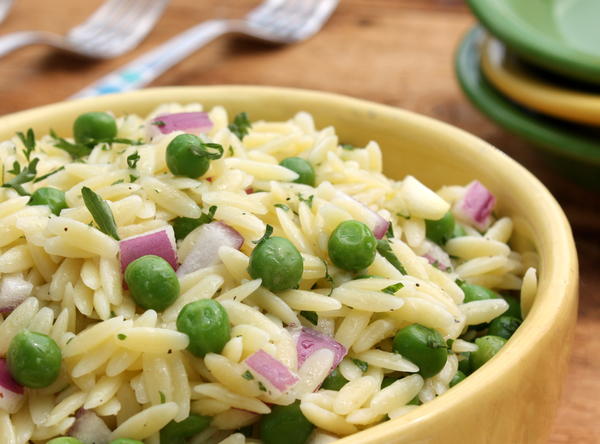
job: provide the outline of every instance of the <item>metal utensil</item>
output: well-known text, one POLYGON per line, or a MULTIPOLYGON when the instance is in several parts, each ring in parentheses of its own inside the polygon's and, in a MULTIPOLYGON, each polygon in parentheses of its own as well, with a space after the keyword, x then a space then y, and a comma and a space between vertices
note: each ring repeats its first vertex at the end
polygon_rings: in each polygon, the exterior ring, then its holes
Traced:
POLYGON ((116 71, 108 75, 71 97, 76 98, 133 90, 146 85, 170 68, 212 40, 224 34, 231 33, 241 34, 277 44, 288 44, 307 39, 319 31, 335 9, 340 0, 267 0, 251 11, 244 19, 226 19, 206 21, 187 30, 146 54, 138 58, 116 71))
POLYGON ((0 3, 0 22, 2 22, 6 17, 8 13, 12 6, 13 0, 1 0, 0 3))
POLYGON ((46 44, 79 55, 91 58, 105 59, 114 57, 128 51, 138 45, 153 27, 163 11, 169 0, 108 0, 83 23, 73 28, 64 36, 52 33, 39 31, 25 31, 13 33, 0 37, 0 57, 22 47, 35 44, 46 44))

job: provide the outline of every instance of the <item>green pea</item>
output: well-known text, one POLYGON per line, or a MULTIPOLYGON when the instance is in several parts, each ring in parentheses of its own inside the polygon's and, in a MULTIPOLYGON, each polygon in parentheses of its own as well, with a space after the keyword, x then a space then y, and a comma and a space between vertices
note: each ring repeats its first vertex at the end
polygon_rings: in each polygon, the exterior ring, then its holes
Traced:
POLYGON ((46 443, 49 444, 83 444, 83 442, 78 439, 71 437, 59 437, 51 440, 46 443))
POLYGON ((467 234, 465 228, 460 225, 456 223, 455 224, 454 229, 452 234, 452 238, 466 236, 467 234))
POLYGON ((197 301, 186 304, 180 312, 177 318, 176 324, 178 331, 187 334, 190 340, 188 350, 193 354, 197 356, 202 357, 209 353, 220 353, 225 345, 230 340, 230 328, 229 319, 227 313, 220 303, 211 299, 202 299, 197 301))
POLYGON ((110 442, 109 444, 144 444, 143 442, 138 440, 126 438, 120 438, 110 442))
POLYGON ((211 157, 206 150, 206 146, 199 137, 192 134, 182 134, 175 137, 169 144, 166 151, 166 161, 169 169, 175 176, 183 176, 195 179, 205 174, 209 167, 211 157))
POLYGON ((58 215, 63 208, 68 208, 65 197, 65 193, 61 190, 51 187, 43 187, 35 191, 31 196, 28 205, 47 205, 53 214, 58 215))
POLYGON ((521 320, 515 317, 506 315, 502 315, 492 320, 489 326, 488 333, 490 335, 497 336, 501 337, 505 339, 509 339, 514 333, 521 324, 521 320))
POLYGON ((22 385, 31 388, 43 388, 52 384, 57 378, 60 372, 62 356, 60 348, 53 339, 44 334, 23 330, 13 338, 10 344, 7 356, 7 362, 10 373, 15 380, 22 385))
POLYGON ((502 296, 509 305, 508 310, 502 315, 511 316, 522 321, 522 315, 520 301, 519 299, 513 296, 502 296))
POLYGON ((272 291, 280 291, 295 288, 298 286, 303 273, 303 259, 296 247, 287 239, 279 237, 271 237, 261 241, 254 249, 250 257, 248 271, 250 275, 253 279, 261 278, 263 286, 272 291))
POLYGON ((459 369, 452 379, 449 384, 450 387, 452 387, 461 382, 466 378, 466 375, 461 371, 459 369))
POLYGON ((286 406, 274 405, 270 413, 262 417, 260 425, 260 438, 264 444, 302 444, 306 443, 315 426, 307 420, 300 410, 300 403, 298 400, 291 404, 286 406))
POLYGON ((475 301, 502 298, 499 294, 489 289, 482 286, 467 283, 460 280, 459 285, 463 291, 465 296, 463 302, 464 303, 475 301))
POLYGON ((448 240, 452 238, 455 228, 455 220, 451 212, 449 210, 441 219, 435 220, 425 220, 426 226, 426 237, 437 244, 444 245, 448 240))
POLYGON ((126 269, 124 277, 132 297, 138 305, 145 309, 152 309, 158 311, 162 311, 173 303, 179 295, 180 288, 179 281, 175 272, 169 263, 161 257, 153 255, 147 255, 139 258, 129 264, 126 269))
POLYGON ((315 171, 311 163, 304 159, 297 157, 290 157, 281 161, 280 165, 293 171, 297 173, 300 176, 292 182, 311 186, 315 186, 315 171))
POLYGON ((73 127, 73 131, 75 142, 81 144, 94 144, 101 141, 107 141, 116 137, 117 133, 117 127, 115 119, 109 114, 104 112, 89 112, 81 115, 75 120, 73 127))
POLYGON ((463 359, 459 360, 458 365, 458 370, 462 372, 463 374, 468 375, 473 372, 472 371, 470 361, 470 352, 461 353, 461 355, 463 355, 465 359, 463 359))
POLYGON ((479 338, 475 340, 475 344, 479 347, 477 351, 471 352, 469 360, 472 371, 475 371, 492 358, 504 345, 507 341, 506 339, 497 336, 488 335, 479 338))
POLYGON ((337 366, 325 379, 320 388, 331 390, 339 391, 348 381, 341 373, 337 366))
POLYGON ((341 222, 332 233, 328 242, 328 251, 330 258, 335 265, 345 270, 356 272, 369 266, 374 261, 377 247, 377 242, 372 232, 363 222, 352 220, 341 222))
POLYGON ((406 358, 419 367, 419 372, 424 378, 428 378, 438 373, 445 366, 447 359, 447 346, 441 335, 435 330, 419 324, 413 324, 399 330, 396 335, 393 342, 393 350, 406 358))
POLYGON ((160 430, 160 444, 185 444, 187 439, 196 435, 208 427, 212 419, 209 417, 192 414, 185 419, 179 422, 172 421, 160 430))

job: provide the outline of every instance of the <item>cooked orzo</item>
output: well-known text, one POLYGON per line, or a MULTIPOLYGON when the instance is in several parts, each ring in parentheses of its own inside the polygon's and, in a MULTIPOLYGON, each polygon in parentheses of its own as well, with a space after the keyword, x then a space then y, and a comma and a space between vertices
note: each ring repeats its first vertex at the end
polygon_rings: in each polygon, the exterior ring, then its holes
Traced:
POLYGON ((202 105, 167 104, 145 117, 97 112, 83 114, 74 122, 73 139, 52 133, 41 137, 29 129, 0 144, 3 171, 0 201, 0 433, 4 443, 100 444, 245 443, 286 444, 325 443, 405 414, 442 394, 492 358, 519 326, 536 293, 536 253, 512 251, 513 222, 494 213, 495 197, 478 181, 431 190, 412 175, 397 181, 382 175, 382 154, 376 141, 361 147, 341 143, 333 128, 316 129, 311 115, 301 111, 286 122, 250 121, 245 113, 232 117, 220 106, 203 113, 202 105))

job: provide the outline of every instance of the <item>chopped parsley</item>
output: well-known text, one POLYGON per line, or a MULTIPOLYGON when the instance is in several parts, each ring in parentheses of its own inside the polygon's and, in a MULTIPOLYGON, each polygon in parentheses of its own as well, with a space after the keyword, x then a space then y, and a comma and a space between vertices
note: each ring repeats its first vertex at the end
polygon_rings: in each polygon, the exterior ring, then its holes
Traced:
POLYGON ((251 122, 249 120, 248 116, 246 112, 241 112, 235 116, 233 122, 228 125, 229 130, 233 133, 238 137, 240 141, 248 134, 249 130, 252 126, 251 122))
POLYGON ((211 206, 206 214, 203 213, 199 218, 178 217, 174 219, 173 223, 173 227, 176 240, 180 240, 185 238, 189 233, 201 225, 209 223, 213 221, 217 208, 217 206, 211 206))
POLYGON ((163 404, 166 402, 166 398, 165 394, 161 391, 159 391, 160 403, 163 404))
POLYGON ((300 314, 313 325, 317 325, 318 323, 318 316, 316 312, 312 311, 301 311, 300 314))
POLYGON ((273 232, 273 227, 267 223, 264 235, 258 240, 257 241, 253 241, 251 242, 257 245, 261 243, 262 241, 266 240, 271 236, 273 232))
POLYGON ((274 203, 274 207, 279 208, 287 212, 287 211, 291 210, 290 209, 287 205, 279 203, 275 204, 274 203))
POLYGON ((113 214, 108 204, 97 194, 88 187, 83 187, 81 191, 84 203, 90 212, 99 230, 111 236, 116 240, 120 240, 113 214))
POLYGON ((121 333, 117 335, 117 338, 122 341, 126 339, 128 337, 124 334, 121 333))
POLYGON ((258 387, 260 391, 266 392, 267 390, 263 383, 259 381, 258 382, 258 387))
POLYGON ((345 150, 352 151, 357 149, 359 148, 350 144, 343 144, 342 143, 341 148, 345 150))
POLYGON ((156 126, 158 127, 162 127, 166 126, 166 123, 164 121, 158 120, 154 120, 156 121, 151 122, 151 124, 156 126))
POLYGON ((304 197, 302 194, 298 193, 297 196, 300 202, 305 202, 309 208, 312 208, 313 198, 314 200, 314 195, 310 195, 308 198, 304 198, 304 197))
POLYGON ((138 151, 135 151, 135 152, 128 156, 127 159, 127 164, 129 168, 134 169, 136 168, 137 164, 140 159, 140 154, 139 156, 138 151))
POLYGON ((65 168, 66 167, 62 166, 58 168, 49 172, 42 176, 38 177, 33 180, 33 183, 37 183, 61 171, 65 169, 65 168))
POLYGON ((396 256, 393 252, 389 243, 386 239, 381 239, 377 241, 377 250, 381 256, 383 256, 389 262, 399 271, 406 276, 407 272, 396 256))
POLYGON ((395 237, 393 227, 391 221, 388 225, 388 228, 385 235, 388 239, 393 238, 395 237))
POLYGON ((405 286, 401 283, 397 283, 392 285, 391 285, 381 290, 382 292, 393 295, 399 290, 405 286))
POLYGON ((252 380, 255 378, 249 370, 246 370, 242 375, 243 378, 247 380, 252 380))
POLYGON ((353 358, 352 357, 352 361, 363 373, 367 371, 368 369, 368 363, 359 359, 353 358))

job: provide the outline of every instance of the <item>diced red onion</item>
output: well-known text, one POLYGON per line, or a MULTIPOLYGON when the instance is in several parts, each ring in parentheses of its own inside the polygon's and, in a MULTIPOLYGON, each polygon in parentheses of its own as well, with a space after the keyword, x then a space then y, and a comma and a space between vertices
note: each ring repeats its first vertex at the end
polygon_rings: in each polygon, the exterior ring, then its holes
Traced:
POLYGON ((13 379, 10 373, 5 359, 0 358, 0 410, 4 410, 10 414, 15 413, 20 407, 24 398, 24 388, 13 379))
POLYGON ((248 194, 252 194, 254 193, 254 189, 251 187, 249 187, 245 189, 245 193, 248 194))
POLYGON ((209 131, 213 126, 213 124, 209 117, 208 113, 204 112, 184 112, 182 113, 165 114, 152 119, 151 124, 159 130, 163 134, 168 134, 175 131, 183 131, 187 133, 197 134, 209 131))
POLYGON ((34 285, 19 276, 13 276, 5 275, 2 279, 0 286, 0 313, 4 314, 9 313, 22 303, 31 293, 34 285))
POLYGON ((189 236, 194 236, 194 243, 191 250, 182 263, 177 272, 180 277, 202 268, 217 264, 220 260, 218 253, 220 247, 227 246, 237 249, 241 248, 244 240, 240 233, 225 223, 219 222, 210 222, 212 223, 202 225, 192 232, 189 236), (199 232, 195 233, 197 229, 199 232))
POLYGON ((452 264, 449 256, 447 252, 443 250, 440 246, 432 242, 426 241, 428 248, 426 252, 423 256, 427 259, 430 264, 442 270, 442 271, 446 271, 452 268, 452 264))
POLYGON ((0 386, 16 394, 24 394, 24 388, 20 384, 15 381, 9 371, 7 362, 5 358, 0 358, 0 386))
POLYGON ((111 431, 100 417, 95 412, 81 408, 76 412, 76 420, 73 425, 68 431, 68 435, 77 438, 84 444, 108 444, 111 440, 111 431))
POLYGON ((166 260, 174 269, 177 269, 178 262, 177 262, 176 243, 173 229, 171 225, 166 226, 156 230, 127 238, 120 241, 120 252, 121 268, 123 273, 129 264, 140 257, 147 255, 154 255, 159 256, 166 260))
POLYGON ((459 219, 471 224, 480 230, 485 230, 490 222, 490 216, 496 202, 495 196, 488 191, 479 181, 475 180, 466 187, 466 191, 463 197, 455 204, 454 213, 459 219))
POLYGON ((354 205, 358 204, 363 207, 366 211, 367 220, 362 220, 372 231, 376 239, 382 239, 386 233, 388 229, 390 222, 386 220, 376 212, 372 210, 361 202, 341 191, 337 191, 335 197, 345 201, 350 202, 354 205))
POLYGON ((298 361, 298 367, 300 368, 307 358, 317 351, 324 348, 331 350, 334 354, 334 359, 331 370, 337 367, 347 353, 347 349, 341 344, 336 341, 331 337, 309 328, 303 327, 298 334, 296 341, 296 345, 298 361))
POLYGON ((250 368, 267 380, 271 384, 280 391, 284 392, 298 381, 298 377, 293 374, 285 365, 264 351, 263 350, 259 350, 247 358, 245 362, 250 368))

